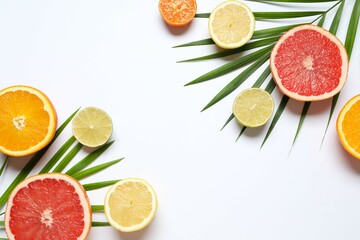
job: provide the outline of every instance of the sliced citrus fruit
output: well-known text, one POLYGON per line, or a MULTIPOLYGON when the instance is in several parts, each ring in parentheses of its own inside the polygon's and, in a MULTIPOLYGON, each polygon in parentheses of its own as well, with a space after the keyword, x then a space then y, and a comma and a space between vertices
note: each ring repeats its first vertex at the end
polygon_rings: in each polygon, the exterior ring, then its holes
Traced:
POLYGON ((7 235, 10 240, 34 240, 32 239, 43 240, 52 239, 81 240, 85 239, 88 234, 91 227, 91 208, 85 191, 82 186, 78 181, 67 175, 58 173, 50 173, 46 174, 42 174, 30 177, 21 182, 12 192, 8 201, 5 214, 5 228, 7 235))
POLYGON ((280 91, 289 97, 301 101, 316 101, 326 99, 331 97, 338 93, 343 87, 347 79, 348 65, 348 58, 347 53, 342 43, 334 35, 322 28, 314 25, 301 25, 290 30, 281 37, 274 47, 271 54, 270 60, 273 77, 280 91))
POLYGON ((126 232, 131 232, 139 230, 147 226, 151 222, 155 215, 157 210, 157 197, 155 191, 147 181, 139 178, 126 178, 118 182, 111 187, 106 194, 104 208, 105 206, 105 214, 110 224, 119 231, 126 232))
POLYGON ((102 145, 106 143, 109 139, 112 133, 112 121, 109 115, 103 110, 99 108, 95 107, 87 107, 80 110, 74 117, 72 123, 72 129, 74 137, 82 144, 89 147, 97 147, 102 145))
POLYGON ((251 38, 254 32, 255 28, 255 19, 253 14, 249 7, 240 1, 234 0, 225 1, 220 4, 214 8, 210 15, 209 20, 209 32, 213 40, 216 44, 218 46, 225 49, 230 49, 237 48, 243 45, 248 42, 251 38))
POLYGON ((238 122, 243 125, 247 127, 252 127, 252 128, 261 126, 265 124, 270 118, 273 112, 274 106, 274 102, 272 96, 267 92, 261 89, 257 88, 250 88, 242 91, 235 99, 233 105, 233 113, 238 122))
POLYGON ((182 26, 189 24, 194 18, 197 10, 197 5, 196 0, 160 0, 158 6, 161 15, 165 22, 171 26, 179 27, 182 26))
POLYGON ((351 154, 351 155, 360 160, 360 127, 359 129, 360 123, 360 94, 351 99, 344 105, 339 114, 337 120, 337 124, 336 124, 338 136, 341 143, 345 150, 351 154))
POLYGON ((53 139, 57 125, 57 115, 53 105, 48 97, 44 93, 39 90, 29 86, 22 86, 11 86, 1 90, 0 91, 0 151, 11 156, 23 156, 35 153, 47 145, 53 139))

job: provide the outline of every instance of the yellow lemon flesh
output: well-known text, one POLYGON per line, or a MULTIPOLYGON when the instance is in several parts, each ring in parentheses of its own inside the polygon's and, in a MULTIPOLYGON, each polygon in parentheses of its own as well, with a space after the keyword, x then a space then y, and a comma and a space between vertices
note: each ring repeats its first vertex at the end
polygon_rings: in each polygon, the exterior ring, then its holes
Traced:
POLYGON ((255 19, 253 14, 249 7, 241 2, 236 0, 232 0, 228 1, 225 1, 216 7, 211 13, 209 19, 209 32, 213 40, 216 44, 218 46, 225 49, 230 49, 237 48, 243 45, 248 42, 251 38, 254 32, 255 28, 255 19))
POLYGON ((121 180, 113 185, 108 191, 105 197, 105 202, 104 206, 105 214, 110 224, 116 229, 123 232, 133 232, 144 228, 151 222, 155 215, 157 210, 157 197, 155 191, 149 183, 143 179, 137 178, 127 178, 121 180))

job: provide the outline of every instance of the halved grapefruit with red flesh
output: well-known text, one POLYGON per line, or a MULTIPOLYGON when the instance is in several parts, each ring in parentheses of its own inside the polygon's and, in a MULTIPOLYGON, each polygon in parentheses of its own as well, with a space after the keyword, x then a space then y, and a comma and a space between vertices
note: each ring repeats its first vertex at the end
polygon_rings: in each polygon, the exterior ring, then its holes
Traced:
POLYGON ((343 87, 347 79, 348 65, 348 58, 346 50, 340 40, 323 28, 313 25, 301 25, 290 30, 282 36, 273 48, 270 59, 270 64, 273 77, 280 91, 289 97, 301 101, 316 101, 326 99, 331 97, 338 93, 343 87))
POLYGON ((91 207, 88 198, 84 189, 78 181, 67 175, 58 173, 49 173, 34 176, 27 179, 22 182, 14 189, 9 198, 6 209, 5 216, 5 228, 7 235, 10 240, 44 240, 51 239, 74 240, 86 239, 91 227, 91 207))

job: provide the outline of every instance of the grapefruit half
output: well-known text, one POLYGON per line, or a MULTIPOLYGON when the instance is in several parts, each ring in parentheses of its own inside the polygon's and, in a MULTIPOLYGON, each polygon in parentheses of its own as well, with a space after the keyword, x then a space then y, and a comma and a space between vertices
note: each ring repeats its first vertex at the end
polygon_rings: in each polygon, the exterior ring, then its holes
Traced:
POLYGON ((331 97, 338 93, 343 87, 347 79, 348 65, 348 58, 346 50, 340 40, 335 36, 323 28, 313 25, 301 25, 290 30, 282 36, 273 48, 270 59, 270 64, 273 77, 280 91, 289 97, 301 101, 316 101, 326 99, 331 97))
POLYGON ((38 175, 28 178, 22 182, 12 191, 7 204, 5 215, 5 228, 7 235, 10 240, 44 240, 51 239, 74 240, 81 240, 86 239, 91 227, 91 207, 85 191, 82 186, 78 181, 67 175, 58 173, 39 174, 38 175))

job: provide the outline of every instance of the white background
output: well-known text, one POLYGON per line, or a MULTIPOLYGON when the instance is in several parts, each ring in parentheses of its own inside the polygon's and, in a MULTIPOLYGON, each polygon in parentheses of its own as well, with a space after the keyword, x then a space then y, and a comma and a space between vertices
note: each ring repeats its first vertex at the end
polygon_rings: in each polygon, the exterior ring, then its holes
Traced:
MULTIPOLYGON (((96 106, 106 110, 113 120, 114 128, 112 138, 116 143, 92 165, 124 157, 122 163, 82 181, 82 183, 141 176, 151 183, 158 194, 159 208, 154 221, 145 229, 135 233, 120 233, 110 227, 93 228, 87 239, 158 240, 181 240, 186 239, 207 240, 230 239, 263 240, 316 240, 320 239, 335 240, 341 239, 354 240, 360 238, 360 162, 345 152, 338 141, 335 128, 336 117, 345 102, 360 92, 358 81, 360 76, 359 35, 355 41, 349 72, 348 82, 343 90, 322 146, 321 143, 328 117, 331 100, 313 103, 296 142, 291 148, 303 104, 291 100, 267 142, 260 148, 269 124, 260 129, 248 130, 235 142, 241 127, 233 120, 222 132, 220 129, 230 114, 233 99, 239 91, 252 85, 261 72, 257 72, 236 91, 208 110, 199 112, 238 72, 205 83, 184 87, 186 83, 226 62, 231 58, 192 63, 175 63, 179 60, 196 57, 216 51, 214 46, 175 48, 171 46, 209 37, 206 19, 195 19, 190 26, 179 29, 171 29, 161 20, 155 0, 128 1, 56 0, 17 1, 1 0, 0 5, 0 88, 18 84, 30 85, 44 91, 55 105, 60 124, 79 107, 96 106)), ((28 159, 11 159, 0 186, 2 193, 28 159)), ((354 0, 348 0, 338 34, 343 43, 354 0)), ((37 167, 37 171, 72 134, 68 127, 37 167)), ((261 4, 247 2, 253 11, 284 11, 281 4, 261 4)), ((288 11, 327 9, 334 3, 326 4, 296 4, 288 11)), ((198 13, 209 12, 221 1, 198 0, 198 13)), ((88 192, 92 204, 102 204, 106 189, 88 192)), ((293 23, 293 21, 258 21, 256 29, 293 23)), ((275 88, 273 95, 277 106, 282 98, 275 88)), ((94 213, 94 220, 103 221, 106 217, 101 213, 94 213)), ((324 27, 329 28, 334 11, 331 11, 324 27)), ((76 157, 79 161, 85 150, 76 157)), ((6 236, 0 229, 0 237, 6 236)))

